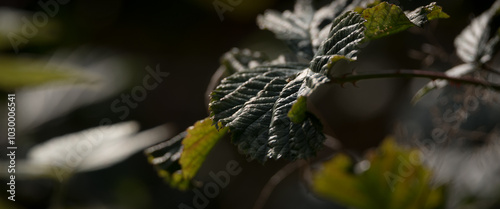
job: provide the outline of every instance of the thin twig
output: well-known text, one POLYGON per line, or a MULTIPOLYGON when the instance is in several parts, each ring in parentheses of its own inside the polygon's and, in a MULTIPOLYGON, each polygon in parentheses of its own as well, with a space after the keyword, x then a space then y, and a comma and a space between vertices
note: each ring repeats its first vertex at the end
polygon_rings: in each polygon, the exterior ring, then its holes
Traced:
POLYGON ((477 79, 468 76, 460 77, 451 77, 442 72, 431 71, 417 70, 397 70, 393 71, 367 72, 354 74, 350 74, 339 77, 333 77, 330 82, 342 84, 347 82, 355 84, 357 81, 362 80, 382 78, 428 78, 433 80, 438 79, 448 80, 449 82, 457 84, 469 84, 493 89, 500 92, 500 85, 477 79))
POLYGON ((299 168, 300 168, 307 164, 307 162, 303 160, 300 160, 295 162, 287 164, 287 165, 282 168, 271 177, 261 191, 261 192, 254 205, 253 209, 262 209, 273 191, 275 188, 280 182, 291 174, 299 168))

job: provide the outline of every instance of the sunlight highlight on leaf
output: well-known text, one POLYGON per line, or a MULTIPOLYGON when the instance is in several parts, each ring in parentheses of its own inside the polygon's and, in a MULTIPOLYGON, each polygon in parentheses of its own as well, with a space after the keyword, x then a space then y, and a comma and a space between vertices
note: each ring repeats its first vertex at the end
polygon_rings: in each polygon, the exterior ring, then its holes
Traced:
POLYGON ((181 190, 186 190, 193 186, 193 179, 209 153, 213 147, 227 132, 227 128, 217 130, 210 118, 199 121, 182 133, 175 137, 145 150, 145 153, 148 157, 149 162, 155 166, 160 176, 172 187, 181 190))

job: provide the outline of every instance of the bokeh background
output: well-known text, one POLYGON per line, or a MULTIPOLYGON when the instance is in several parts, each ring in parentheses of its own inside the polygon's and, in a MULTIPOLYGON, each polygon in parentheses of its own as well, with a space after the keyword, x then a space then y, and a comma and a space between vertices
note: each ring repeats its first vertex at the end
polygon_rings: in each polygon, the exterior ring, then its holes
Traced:
MULTIPOLYGON (((256 17, 267 9, 282 11, 293 8, 294 1, 276 0, 243 0, 234 7, 222 0, 233 9, 223 13, 223 21, 218 15, 211 0, 160 1, 105 0, 70 0, 67 4, 59 5, 59 10, 29 43, 16 52, 6 43, 0 52, 2 58, 40 58, 41 62, 72 63, 83 69, 102 75, 108 83, 93 97, 81 101, 67 97, 82 92, 69 93, 63 97, 29 99, 19 98, 17 102, 27 109, 18 108, 19 123, 27 124, 17 133, 18 159, 25 158, 30 148, 51 138, 97 126, 104 117, 115 123, 134 120, 145 130, 163 124, 170 124, 168 138, 182 131, 196 121, 207 117, 206 90, 212 75, 219 66, 220 56, 234 47, 263 51, 271 58, 290 52, 271 32, 260 30, 255 23, 256 17), (147 74, 146 66, 157 67, 170 74, 155 89, 147 92, 147 96, 125 117, 110 108, 112 103, 141 83, 147 74), (49 109, 45 115, 27 115, 37 106, 56 108, 75 106, 62 114, 51 117, 49 109)), ((182 192, 169 188, 159 177, 142 152, 138 152, 125 160, 104 169, 78 173, 60 183, 56 178, 29 178, 17 179, 16 203, 8 201, 5 192, 0 193, 0 207, 5 208, 177 208, 182 203, 192 206, 193 191, 182 192)), ((411 116, 409 101, 416 86, 425 84, 426 80, 414 81, 403 79, 384 79, 357 83, 359 88, 349 85, 327 89, 320 96, 323 102, 317 102, 315 110, 325 122, 325 131, 337 139, 347 149, 358 154, 378 144, 384 137, 394 132, 394 124, 400 119, 411 116)), ((446 70, 459 62, 454 54, 453 39, 471 20, 489 7, 493 1, 451 0, 438 2, 452 18, 436 21, 422 28, 416 28, 369 44, 360 55, 360 70, 401 69, 421 69, 431 65, 446 70), (422 52, 437 54, 423 61, 422 52), (424 47, 430 44, 439 44, 440 49, 424 47)), ((227 162, 235 159, 243 169, 216 198, 211 199, 207 208, 252 208, 266 182, 289 162, 271 160, 264 165, 246 160, 226 138, 218 143, 199 172, 198 180, 210 180, 207 172, 224 170, 227 162)), ((264 208, 338 208, 334 204, 317 197, 309 190, 303 173, 298 169, 285 178, 270 195, 264 208)), ((41 9, 39 3, 46 0, 0 0, 0 15, 14 11, 29 19, 41 9)), ((9 30, 8 23, 15 20, 5 18, 0 20, 1 33, 4 44, 9 30)), ((402 1, 401 5, 407 10, 431 1, 402 1)), ((318 158, 327 158, 332 152, 326 149, 318 158)), ((29 96, 30 89, 22 89, 15 92, 29 96)), ((1 147, 6 147, 6 139, 2 138, 1 147)), ((317 1, 318 6, 328 1, 317 1)), ((6 135, 2 127, 2 137, 6 135)))

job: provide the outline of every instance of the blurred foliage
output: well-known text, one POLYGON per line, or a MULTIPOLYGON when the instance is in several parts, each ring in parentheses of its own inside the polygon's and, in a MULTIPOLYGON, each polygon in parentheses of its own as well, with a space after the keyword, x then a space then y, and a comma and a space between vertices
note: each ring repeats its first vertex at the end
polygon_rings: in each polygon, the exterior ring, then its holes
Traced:
POLYGON ((0 76, 0 89, 7 91, 11 91, 18 88, 35 86, 58 81, 63 84, 94 83, 98 81, 90 75, 78 72, 76 67, 70 66, 50 65, 44 60, 14 57, 4 57, 6 56, 0 58, 0 72, 3 76, 0 76))
POLYGON ((406 149, 399 147, 392 138, 387 138, 380 146, 377 150, 368 152, 365 156, 366 159, 356 164, 347 156, 343 154, 338 154, 333 158, 323 164, 323 168, 314 175, 313 186, 314 190, 320 195, 349 207, 361 209, 431 209, 444 208, 445 198, 444 187, 436 187, 431 185, 432 176, 430 171, 421 163, 419 151, 406 149))
MULTIPOLYGON (((500 40, 499 28, 491 28, 493 19, 497 15, 500 8, 500 1, 496 1, 490 8, 479 16, 473 19, 469 25, 463 29, 461 33, 454 39, 455 50, 458 56, 464 63, 453 67, 445 72, 447 76, 457 77, 461 77, 472 74, 472 72, 481 70, 485 68, 487 63, 489 63, 498 49, 498 43, 500 40), (492 35, 491 31, 496 31, 492 35)), ((450 83, 445 80, 436 80, 428 83, 417 92, 415 94, 412 99, 412 103, 415 104, 424 96, 433 90, 442 88, 448 85, 450 83)))

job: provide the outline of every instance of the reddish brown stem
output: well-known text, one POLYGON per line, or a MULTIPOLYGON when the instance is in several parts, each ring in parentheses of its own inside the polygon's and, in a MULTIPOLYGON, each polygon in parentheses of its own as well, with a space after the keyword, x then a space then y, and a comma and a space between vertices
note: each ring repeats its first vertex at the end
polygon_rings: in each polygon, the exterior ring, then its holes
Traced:
POLYGON ((458 77, 451 77, 442 72, 429 71, 419 70, 397 70, 393 71, 366 72, 355 74, 345 75, 341 77, 335 77, 330 80, 334 83, 342 84, 347 82, 352 83, 362 80, 382 78, 428 78, 432 80, 439 79, 447 80, 452 83, 463 84, 469 84, 493 89, 500 92, 500 85, 477 79, 468 76, 458 77))

